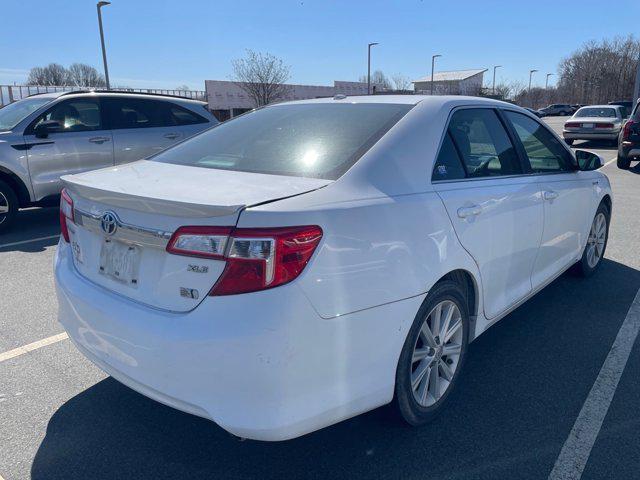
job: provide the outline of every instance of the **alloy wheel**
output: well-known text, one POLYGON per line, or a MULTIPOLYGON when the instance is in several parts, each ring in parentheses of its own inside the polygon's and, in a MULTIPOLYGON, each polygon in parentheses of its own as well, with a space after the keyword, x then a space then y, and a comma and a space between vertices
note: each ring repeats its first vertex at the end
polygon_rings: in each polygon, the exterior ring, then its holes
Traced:
POLYGON ((587 262, 590 268, 594 268, 598 264, 602 257, 604 250, 606 240, 607 228, 607 221, 604 213, 600 212, 595 217, 592 224, 587 243, 587 262))
POLYGON ((0 224, 1 224, 5 221, 10 210, 10 206, 9 201, 2 191, 0 191, 0 224))
POLYGON ((455 302, 448 300, 443 300, 434 307, 424 320, 415 343, 413 350, 411 370, 411 386, 414 398, 418 404, 424 407, 429 407, 435 404, 447 391, 457 370, 461 358, 463 338, 463 322, 461 313, 455 302))

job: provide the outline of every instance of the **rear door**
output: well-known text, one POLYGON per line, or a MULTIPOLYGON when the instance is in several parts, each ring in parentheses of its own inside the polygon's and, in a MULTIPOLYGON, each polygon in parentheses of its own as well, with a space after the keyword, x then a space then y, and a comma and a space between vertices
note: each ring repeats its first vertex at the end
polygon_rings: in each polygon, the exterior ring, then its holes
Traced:
POLYGON ((62 175, 83 172, 113 165, 113 145, 111 131, 105 128, 100 99, 94 96, 87 95, 58 102, 35 120, 25 131, 24 135, 30 175, 35 196, 39 199, 59 193, 62 187, 60 179, 62 175), (35 138, 34 127, 41 122, 50 120, 59 121, 61 128, 57 131, 49 134, 47 138, 35 138))
POLYGON ((461 244, 473 257, 479 268, 482 278, 485 315, 489 318, 495 317, 532 291, 531 271, 534 264, 543 226, 543 214, 538 185, 534 177, 523 175, 522 164, 498 114, 492 108, 465 108, 455 110, 451 117, 445 138, 434 169, 432 181, 446 208, 461 244))
POLYGON ((115 165, 132 162, 152 155, 170 146, 186 136, 182 126, 176 125, 166 101, 135 97, 122 97, 110 96, 103 99, 107 115, 113 134, 115 165))
POLYGON ((597 198, 596 188, 599 174, 592 172, 582 172, 574 169, 572 155, 558 138, 541 123, 525 114, 512 111, 505 111, 505 116, 513 127, 514 134, 521 146, 528 161, 530 170, 540 187, 544 208, 544 227, 541 244, 532 273, 533 288, 538 287, 561 272, 570 264, 579 258, 585 244, 593 211, 593 205, 597 198))

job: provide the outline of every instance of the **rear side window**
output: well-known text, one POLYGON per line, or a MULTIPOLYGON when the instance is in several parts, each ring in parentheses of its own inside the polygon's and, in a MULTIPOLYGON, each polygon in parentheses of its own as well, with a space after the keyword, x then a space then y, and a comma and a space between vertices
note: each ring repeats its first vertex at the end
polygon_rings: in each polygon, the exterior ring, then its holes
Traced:
POLYGON ((461 179, 465 178, 466 174, 459 155, 448 131, 446 134, 435 164, 432 176, 432 181, 453 180, 461 179))
POLYGON ((546 173, 571 170, 571 165, 572 161, 570 155, 557 138, 542 125, 538 122, 525 115, 511 111, 504 111, 505 115, 513 125, 516 134, 522 143, 533 172, 540 173, 546 173))
POLYGON ((174 125, 182 126, 183 125, 189 125, 202 123, 206 123, 208 121, 201 116, 187 109, 174 104, 170 104, 168 108, 174 125))
POLYGON ((335 180, 345 172, 376 142, 411 109, 412 105, 372 103, 353 104, 346 103, 333 103, 284 104, 263 108, 227 121, 155 156, 153 161, 217 169, 283 175, 321 178, 335 180))
POLYGON ((493 109, 463 109, 455 112, 452 116, 449 124, 448 131, 463 162, 468 178, 500 176, 520 174, 522 170, 517 154, 499 118, 493 109))

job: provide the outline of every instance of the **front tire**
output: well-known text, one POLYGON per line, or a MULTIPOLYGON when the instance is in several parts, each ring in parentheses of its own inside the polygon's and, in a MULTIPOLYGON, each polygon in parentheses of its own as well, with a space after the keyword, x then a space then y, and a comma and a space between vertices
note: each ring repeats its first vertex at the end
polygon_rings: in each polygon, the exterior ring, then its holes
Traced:
POLYGON ((465 359, 468 341, 469 323, 469 314, 464 292, 456 282, 444 281, 435 285, 426 298, 414 320, 404 344, 397 367, 394 403, 402 418, 413 427, 432 421, 445 407, 451 393, 454 389, 465 359))
POLYGON ((610 218, 610 213, 605 204, 601 203, 598 208, 594 217, 589 233, 588 240, 581 259, 576 265, 578 273, 584 277, 589 277, 596 271, 602 262, 608 241, 608 234, 610 218))
POLYGON ((12 188, 2 180, 0 180, 0 232, 6 231, 11 225, 15 219, 18 209, 18 199, 12 188))

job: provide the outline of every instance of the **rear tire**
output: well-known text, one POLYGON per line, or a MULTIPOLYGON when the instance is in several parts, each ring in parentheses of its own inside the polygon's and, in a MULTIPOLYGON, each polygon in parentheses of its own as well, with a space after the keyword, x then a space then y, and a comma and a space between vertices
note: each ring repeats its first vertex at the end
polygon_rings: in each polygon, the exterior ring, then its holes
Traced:
POLYGON ((590 229, 587 243, 584 249, 582 257, 576 265, 575 269, 578 274, 584 277, 589 277, 597 270, 601 263, 605 253, 608 240, 608 235, 610 219, 610 213, 605 204, 601 203, 598 208, 595 215, 590 229))
POLYGON ((617 157, 617 166, 618 168, 626 170, 630 168, 630 163, 631 163, 630 159, 624 158, 619 155, 617 157))
POLYGON ((464 363, 468 343, 469 321, 468 308, 463 290, 457 283, 450 281, 442 281, 434 286, 420 308, 407 335, 397 366, 394 403, 397 410, 405 421, 413 426, 423 425, 435 419, 445 408, 451 393, 455 387, 464 363))
POLYGON ((2 180, 0 180, 0 233, 8 230, 15 219, 18 209, 18 200, 16 195, 12 188, 2 180))
POLYGON ((565 143, 570 146, 572 146, 574 142, 574 140, 572 139, 565 139, 565 143))

